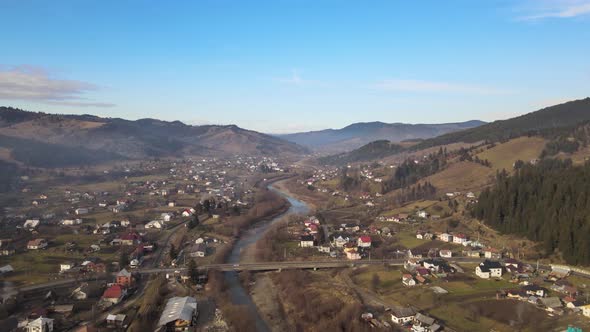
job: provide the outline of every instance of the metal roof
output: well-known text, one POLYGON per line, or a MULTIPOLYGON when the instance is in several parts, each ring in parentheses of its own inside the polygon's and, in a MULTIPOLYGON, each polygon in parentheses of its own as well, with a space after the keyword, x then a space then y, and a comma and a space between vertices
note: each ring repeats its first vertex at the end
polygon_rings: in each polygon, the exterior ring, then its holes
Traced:
POLYGON ((197 309, 197 302, 195 298, 191 297, 174 297, 169 299, 163 311, 157 326, 163 326, 169 323, 174 321, 179 320, 191 321, 194 313, 197 309))

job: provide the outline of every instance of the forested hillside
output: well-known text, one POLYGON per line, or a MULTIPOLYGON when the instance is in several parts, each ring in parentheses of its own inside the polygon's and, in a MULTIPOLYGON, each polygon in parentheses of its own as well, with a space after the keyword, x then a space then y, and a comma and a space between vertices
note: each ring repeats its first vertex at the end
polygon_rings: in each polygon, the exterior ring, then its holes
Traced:
POLYGON ((579 100, 573 101, 549 107, 517 117, 506 120, 497 121, 474 128, 442 135, 438 137, 426 140, 412 147, 412 150, 418 150, 434 146, 442 145, 459 142, 471 143, 481 141, 498 142, 525 135, 541 135, 550 137, 554 137, 562 133, 562 130, 590 120, 590 98, 586 98, 579 100))
POLYGON ((390 142, 386 140, 380 140, 378 141, 372 142, 350 152, 319 158, 318 161, 323 164, 345 164, 355 162, 367 161, 384 158, 400 152, 404 150, 404 147, 390 142))
POLYGON ((590 242, 588 238, 590 231, 590 163, 580 166, 573 166, 570 160, 547 159, 535 166, 528 164, 518 163, 523 166, 512 176, 502 173, 497 175, 497 183, 490 189, 484 190, 472 211, 473 215, 501 232, 523 235, 532 240, 542 242, 548 254, 558 249, 568 263, 586 265, 590 264, 590 242))

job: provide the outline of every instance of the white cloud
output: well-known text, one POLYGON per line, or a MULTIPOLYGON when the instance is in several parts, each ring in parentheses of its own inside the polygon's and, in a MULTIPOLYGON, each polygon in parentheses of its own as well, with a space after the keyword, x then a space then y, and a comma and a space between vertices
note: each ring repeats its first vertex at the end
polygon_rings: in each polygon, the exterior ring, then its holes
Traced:
POLYGON ((410 92, 426 92, 449 93, 472 94, 505 94, 509 92, 501 90, 486 87, 453 83, 417 80, 399 79, 386 79, 388 80, 383 80, 374 85, 375 88, 380 90, 387 91, 410 92))
POLYGON ((26 65, 22 66, 0 66, 0 99, 33 101, 50 104, 66 106, 87 107, 112 107, 114 104, 91 101, 82 96, 88 92, 98 90, 98 86, 91 83, 76 80, 58 79, 51 76, 47 70, 39 67, 26 65))
POLYGON ((570 18, 587 15, 590 15, 590 0, 536 0, 529 3, 525 11, 528 13, 520 17, 521 20, 525 20, 532 21, 550 18, 570 18))

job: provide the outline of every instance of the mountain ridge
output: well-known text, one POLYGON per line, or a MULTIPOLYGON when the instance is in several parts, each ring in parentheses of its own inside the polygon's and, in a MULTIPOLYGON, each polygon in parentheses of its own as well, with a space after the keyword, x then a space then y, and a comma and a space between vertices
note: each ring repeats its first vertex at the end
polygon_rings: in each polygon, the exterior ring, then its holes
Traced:
MULTIPOLYGON (((129 120, 118 118, 104 118, 86 114, 82 115, 54 114, 27 111, 9 107, 0 107, 0 136, 11 138, 0 141, 0 148, 8 149, 14 155, 23 155, 14 149, 30 149, 33 145, 35 150, 48 149, 69 156, 76 153, 90 155, 93 151, 105 157, 105 161, 117 159, 137 159, 153 157, 176 157, 184 155, 255 154, 260 155, 271 155, 280 153, 284 155, 300 155, 308 153, 307 149, 294 143, 272 136, 241 128, 235 125, 212 125, 194 126, 185 124, 179 121, 166 121, 148 118, 136 120, 129 120)), ((79 158, 72 157, 72 166, 84 161, 79 158)), ((43 164, 43 160, 34 160, 33 165, 38 166, 43 164)))
POLYGON ((379 121, 354 123, 339 129, 327 129, 314 131, 274 135, 276 136, 318 151, 338 153, 353 150, 373 141, 384 140, 395 142, 418 139, 426 139, 450 132, 464 129, 485 124, 485 122, 478 120, 470 120, 463 122, 457 122, 437 124, 410 124, 398 122, 394 123, 387 123, 379 121))

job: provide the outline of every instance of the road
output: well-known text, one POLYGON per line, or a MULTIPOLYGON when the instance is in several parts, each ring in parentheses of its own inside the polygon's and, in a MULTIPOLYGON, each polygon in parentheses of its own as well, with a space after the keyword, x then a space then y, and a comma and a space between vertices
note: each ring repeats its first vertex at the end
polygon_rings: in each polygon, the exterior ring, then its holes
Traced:
MULTIPOLYGON (((306 261, 259 262, 253 263, 225 264, 211 264, 199 266, 200 270, 240 271, 265 271, 295 269, 315 269, 342 268, 371 265, 403 266, 406 260, 406 258, 401 259, 369 260, 359 260, 355 261, 347 260, 306 261)), ((142 274, 167 273, 171 273, 184 270, 186 268, 145 268, 136 271, 142 274)), ((447 261, 453 263, 478 263, 484 260, 479 258, 459 257, 447 261)))

